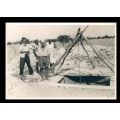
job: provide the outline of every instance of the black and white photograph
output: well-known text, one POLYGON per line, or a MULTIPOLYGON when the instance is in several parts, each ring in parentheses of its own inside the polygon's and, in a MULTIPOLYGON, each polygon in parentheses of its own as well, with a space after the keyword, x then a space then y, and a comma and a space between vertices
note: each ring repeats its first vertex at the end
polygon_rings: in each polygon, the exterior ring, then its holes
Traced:
POLYGON ((117 88, 116 73, 116 22, 94 22, 90 23, 85 22, 59 23, 30 22, 11 22, 6 22, 5 26, 6 30, 5 32, 6 42, 6 78, 5 83, 6 95, 6 99, 11 99, 15 100, 20 99, 33 99, 37 100, 42 99, 79 99, 116 99, 116 90, 117 88))

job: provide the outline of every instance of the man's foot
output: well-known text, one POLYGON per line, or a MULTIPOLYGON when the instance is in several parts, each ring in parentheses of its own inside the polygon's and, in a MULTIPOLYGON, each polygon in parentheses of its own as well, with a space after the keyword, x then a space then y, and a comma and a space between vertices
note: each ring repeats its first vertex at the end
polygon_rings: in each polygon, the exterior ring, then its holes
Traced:
POLYGON ((42 74, 38 74, 40 75, 40 80, 43 81, 44 80, 44 76, 42 74))
POLYGON ((49 81, 49 78, 45 79, 45 80, 49 81))
POLYGON ((30 75, 33 76, 34 76, 34 72, 33 74, 30 75))
POLYGON ((30 75, 34 75, 34 73, 30 73, 30 75))
POLYGON ((21 80, 24 80, 24 76, 22 75, 19 76, 21 80))
POLYGON ((49 80, 49 77, 47 76, 45 76, 45 80, 49 80))

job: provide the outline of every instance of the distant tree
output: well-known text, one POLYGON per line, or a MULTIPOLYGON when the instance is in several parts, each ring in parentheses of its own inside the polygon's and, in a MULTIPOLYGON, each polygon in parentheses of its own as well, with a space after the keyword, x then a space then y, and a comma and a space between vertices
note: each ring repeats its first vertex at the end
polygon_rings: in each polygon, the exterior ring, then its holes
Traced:
POLYGON ((7 45, 12 45, 12 42, 7 42, 7 45))
POLYGON ((97 39, 101 39, 101 36, 98 36, 97 39))
POLYGON ((94 39, 102 39, 111 38, 115 38, 115 34, 114 36, 107 35, 102 36, 92 37, 87 36, 88 41, 89 40, 94 39))
POLYGON ((103 38, 109 38, 108 35, 104 35, 103 38))
POLYGON ((111 37, 111 38, 115 38, 115 35, 114 35, 112 36, 111 37))
POLYGON ((90 40, 92 38, 88 36, 87 35, 87 39, 90 40))
POLYGON ((58 41, 63 44, 64 47, 65 45, 65 44, 70 42, 72 39, 69 35, 61 35, 57 37, 58 41))
POLYGON ((13 44, 16 44, 16 42, 13 42, 13 44))

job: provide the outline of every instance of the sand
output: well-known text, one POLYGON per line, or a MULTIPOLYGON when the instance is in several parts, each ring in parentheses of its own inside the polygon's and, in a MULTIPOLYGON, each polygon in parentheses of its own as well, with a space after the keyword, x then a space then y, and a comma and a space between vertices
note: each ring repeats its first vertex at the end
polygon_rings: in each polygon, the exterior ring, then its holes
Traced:
MULTIPOLYGON (((60 74, 55 76, 49 77, 49 80, 42 81, 40 75, 34 72, 34 76, 30 76, 28 73, 27 66, 25 66, 25 70, 26 82, 21 81, 19 78, 19 55, 18 55, 11 60, 7 65, 6 87, 6 98, 9 99, 59 99, 106 99, 114 99, 116 95, 115 88, 116 83, 115 80, 115 74, 110 71, 102 62, 96 60, 94 56, 95 56, 91 49, 87 46, 86 47, 89 52, 90 56, 93 56, 93 60, 95 61, 96 67, 95 69, 92 69, 91 65, 86 57, 85 53, 81 47, 79 47, 79 55, 78 52, 78 48, 76 45, 76 47, 72 49, 71 53, 70 53, 61 69, 61 70, 60 74), (87 85, 83 85, 77 84, 79 85, 69 84, 59 84, 58 81, 63 78, 64 74, 70 74, 70 73, 74 74, 89 75, 87 74, 98 75, 107 75, 111 76, 111 85, 109 86, 101 86, 87 85), (79 66, 80 64, 80 68, 79 70, 79 66), (80 63, 78 62, 81 61, 80 63)), ((114 50, 112 47, 100 46, 96 45, 99 50, 102 49, 105 54, 107 53, 110 61, 114 64, 114 50)), ((56 51, 56 58, 58 58, 64 53, 65 49, 61 48, 61 49, 56 51)), ((35 69, 35 64, 36 60, 33 54, 30 54, 31 62, 33 68, 35 69)))

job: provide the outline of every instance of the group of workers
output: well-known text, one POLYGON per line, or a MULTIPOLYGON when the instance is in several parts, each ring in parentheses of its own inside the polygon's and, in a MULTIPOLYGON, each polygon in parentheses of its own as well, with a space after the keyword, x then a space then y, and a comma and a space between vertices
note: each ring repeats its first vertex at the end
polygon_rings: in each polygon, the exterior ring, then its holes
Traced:
POLYGON ((28 42, 27 43, 28 39, 24 37, 23 37, 20 43, 19 51, 20 53, 20 73, 19 73, 21 80, 24 80, 24 67, 26 62, 29 72, 30 75, 34 75, 34 72, 32 67, 31 64, 30 56, 29 55, 32 48, 32 50, 34 55, 37 61, 36 64, 36 72, 40 74, 42 80, 46 80, 44 79, 48 80, 49 75, 49 71, 51 70, 52 73, 54 73, 54 63, 51 58, 51 61, 50 58, 50 54, 54 52, 52 51, 46 47, 46 46, 45 42, 40 42, 42 41, 36 40, 34 41, 35 45, 34 46, 30 46, 28 42), (51 69, 49 69, 50 67, 51 69))

